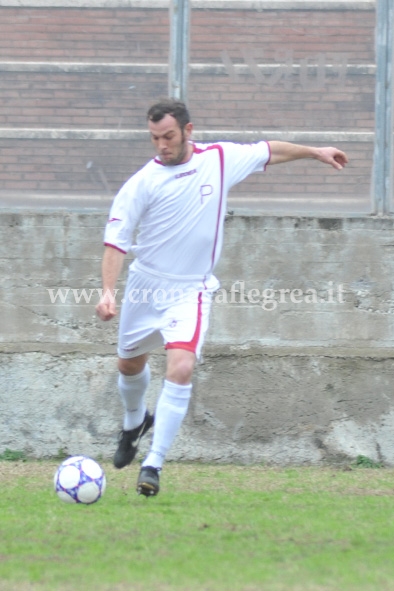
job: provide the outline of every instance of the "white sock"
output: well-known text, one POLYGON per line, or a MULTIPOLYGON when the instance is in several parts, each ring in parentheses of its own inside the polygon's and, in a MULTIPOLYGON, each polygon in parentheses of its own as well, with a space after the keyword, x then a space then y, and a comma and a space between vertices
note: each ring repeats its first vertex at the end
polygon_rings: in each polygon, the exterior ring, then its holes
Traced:
POLYGON ((119 373, 118 384, 119 393, 125 409, 123 428, 125 430, 131 430, 139 426, 143 421, 146 412, 145 393, 150 381, 150 369, 147 363, 142 372, 136 375, 130 376, 119 373))
POLYGON ((155 413, 155 418, 153 440, 149 454, 143 462, 141 466, 151 466, 157 468, 161 468, 164 462, 166 454, 174 440, 176 435, 187 412, 189 401, 191 396, 192 384, 186 385, 179 385, 164 379, 164 385, 158 401, 155 413))

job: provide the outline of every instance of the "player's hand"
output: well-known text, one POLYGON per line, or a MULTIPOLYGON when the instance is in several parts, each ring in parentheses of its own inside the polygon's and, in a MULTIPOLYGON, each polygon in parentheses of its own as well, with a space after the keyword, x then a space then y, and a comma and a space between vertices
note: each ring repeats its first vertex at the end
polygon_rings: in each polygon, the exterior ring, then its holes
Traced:
POLYGON ((99 318, 104 321, 107 321, 113 318, 117 314, 115 297, 107 290, 105 294, 101 298, 99 302, 96 307, 96 313, 99 318))
POLYGON ((345 152, 333 147, 324 147, 317 149, 317 154, 316 158, 321 162, 329 164, 338 170, 343 169, 348 162, 348 158, 345 152))

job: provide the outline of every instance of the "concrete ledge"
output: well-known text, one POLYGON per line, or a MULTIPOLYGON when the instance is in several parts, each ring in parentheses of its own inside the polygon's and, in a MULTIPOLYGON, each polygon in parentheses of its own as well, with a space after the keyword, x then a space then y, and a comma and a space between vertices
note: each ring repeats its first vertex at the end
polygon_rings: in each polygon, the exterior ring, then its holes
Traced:
MULTIPOLYGON (((343 347, 295 346, 264 346, 257 342, 237 345, 220 345, 206 344, 204 348, 204 358, 214 359, 218 357, 231 357, 236 356, 240 361, 251 356, 282 357, 322 357, 343 359, 394 360, 394 345, 389 347, 343 347)), ((58 357, 63 355, 76 354, 83 356, 112 356, 116 355, 115 345, 86 343, 72 343, 22 342, 0 342, 0 354, 42 353, 51 356, 58 357)), ((153 353, 154 357, 164 359, 166 355, 165 350, 158 349, 153 353)))
MULTIPOLYGON (((192 9, 233 10, 247 10, 251 11, 274 10, 375 10, 375 0, 191 0, 192 9)), ((110 9, 125 8, 164 9, 168 8, 170 4, 169 0, 0 0, 0 6, 50 8, 106 8, 110 9)))
MULTIPOLYGON (((168 459, 180 461, 235 462, 246 464, 263 463, 270 465, 316 465, 348 463, 360 454, 390 466, 394 466, 394 351, 339 351, 335 349, 268 349, 252 346, 228 349, 207 347, 204 356, 204 362, 197 367, 193 384, 193 395, 188 414, 168 459)), ((114 354, 98 355, 93 346, 90 351, 0 353, 3 379, 0 409, 2 420, 0 427, 0 451, 7 449, 20 450, 35 458, 51 457, 62 451, 69 454, 85 454, 110 458, 114 451, 123 413, 116 389, 117 373, 114 354)), ((152 380, 147 397, 148 406, 153 409, 160 391, 164 366, 164 355, 153 354, 150 360, 152 380)), ((146 452, 149 442, 147 437, 140 448, 141 456, 146 452)))
MULTIPOLYGON (((93 62, 54 62, 0 61, 0 72, 61 73, 69 73, 132 74, 168 74, 168 64, 150 63, 115 63, 93 62)), ((338 77, 340 68, 342 75, 367 76, 374 76, 376 72, 376 64, 347 64, 343 67, 339 65, 328 64, 324 65, 324 75, 338 77)), ((229 76, 228 67, 223 63, 190 63, 190 75, 214 75, 229 76)), ((283 67, 282 64, 256 64, 263 75, 272 75, 277 70, 283 67)), ((231 67, 236 75, 252 76, 249 64, 232 64, 231 67)), ((317 74, 319 66, 315 64, 305 64, 309 75, 317 74)), ((289 67, 296 76, 303 67, 299 64, 293 64, 289 67)))
MULTIPOLYGON (((263 139, 280 140, 295 142, 372 142, 374 138, 374 132, 334 131, 292 131, 258 130, 245 131, 241 130, 201 130, 193 132, 193 137, 196 141, 211 142, 221 140, 225 141, 246 142, 259 141, 263 139)), ((142 139, 149 140, 149 132, 145 129, 121 130, 91 129, 31 128, 0 128, 0 139, 73 140, 94 140, 101 141, 109 140, 138 141, 142 139)))

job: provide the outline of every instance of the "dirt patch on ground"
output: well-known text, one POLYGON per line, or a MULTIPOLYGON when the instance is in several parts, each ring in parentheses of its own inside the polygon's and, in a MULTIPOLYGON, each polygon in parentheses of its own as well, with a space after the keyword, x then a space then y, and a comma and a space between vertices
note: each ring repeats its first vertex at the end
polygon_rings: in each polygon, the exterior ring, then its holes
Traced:
POLYGON ((52 461, 39 462, 33 461, 0 461, 0 483, 9 485, 13 483, 16 483, 19 478, 28 478, 47 481, 48 474, 54 474, 60 462, 52 461))
MULTIPOLYGON (((327 492, 350 495, 394 496, 394 469, 381 468, 379 469, 308 467, 276 468, 260 466, 251 466, 178 463, 168 462, 164 468, 162 478, 168 486, 175 487, 179 484, 185 492, 200 492, 206 489, 212 489, 213 483, 216 489, 245 489, 266 492, 281 491, 295 494, 308 491, 314 493, 327 492)), ((61 461, 51 460, 42 460, 38 461, 0 461, 0 486, 8 486, 17 485, 19 479, 28 479, 36 485, 46 487, 53 477, 61 461)), ((105 471, 108 485, 126 489, 134 486, 139 469, 138 462, 123 470, 116 470, 111 463, 106 461, 100 463, 105 471)))

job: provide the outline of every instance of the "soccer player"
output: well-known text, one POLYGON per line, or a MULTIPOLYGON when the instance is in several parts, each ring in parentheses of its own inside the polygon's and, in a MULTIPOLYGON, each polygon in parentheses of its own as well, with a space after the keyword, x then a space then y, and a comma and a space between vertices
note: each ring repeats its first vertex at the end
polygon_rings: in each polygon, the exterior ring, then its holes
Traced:
POLYGON ((116 315, 115 288, 126 254, 131 250, 135 257, 129 268, 126 290, 120 312, 118 351, 118 388, 125 410, 123 425, 113 464, 120 469, 131 463, 136 454, 141 437, 155 424, 150 451, 142 464, 137 483, 137 492, 146 496, 156 495, 159 491, 159 477, 165 458, 186 414, 192 390, 191 380, 196 361, 199 357, 208 325, 212 295, 220 286, 213 272, 221 252, 228 190, 252 173, 265 170, 267 166, 305 158, 315 159, 340 171, 348 161, 345 153, 333 147, 310 147, 279 141, 264 141, 244 145, 227 142, 200 145, 191 140, 193 127, 187 108, 182 102, 169 99, 153 105, 147 114, 149 132, 157 155, 127 181, 115 197, 105 231, 102 269, 103 295, 96 309, 99 318, 106 322, 116 315), (153 416, 146 408, 145 395, 150 379, 148 352, 164 344, 167 353, 165 377, 153 416), (138 236, 133 244, 133 233, 138 227, 138 236))

